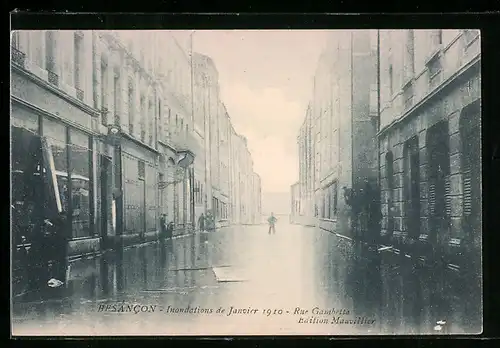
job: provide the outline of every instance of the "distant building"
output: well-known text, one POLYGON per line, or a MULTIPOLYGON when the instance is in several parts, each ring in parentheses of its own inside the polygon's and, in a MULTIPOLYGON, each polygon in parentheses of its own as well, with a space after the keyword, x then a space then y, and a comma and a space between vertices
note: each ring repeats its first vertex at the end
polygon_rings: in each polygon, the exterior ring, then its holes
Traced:
POLYGON ((381 84, 380 166, 383 217, 382 234, 387 241, 405 249, 408 243, 421 245, 421 250, 445 250, 449 262, 462 267, 471 265, 480 270, 481 239, 481 176, 480 123, 481 101, 480 40, 478 30, 380 30, 381 70, 380 80, 381 84))
POLYGON ((306 201, 301 199, 301 189, 300 182, 297 182, 291 186, 291 207, 290 222, 293 223, 302 223, 303 214, 301 214, 301 205, 306 201))

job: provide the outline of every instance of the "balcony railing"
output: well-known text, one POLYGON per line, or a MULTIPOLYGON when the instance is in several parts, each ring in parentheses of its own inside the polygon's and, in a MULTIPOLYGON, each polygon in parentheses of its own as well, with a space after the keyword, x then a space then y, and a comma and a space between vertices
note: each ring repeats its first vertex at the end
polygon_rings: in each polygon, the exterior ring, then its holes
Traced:
POLYGON ((25 53, 21 52, 21 51, 14 47, 12 47, 12 56, 11 58, 14 63, 24 68, 25 64, 25 60, 26 56, 25 53))
POLYGON ((55 73, 49 70, 48 71, 48 82, 56 86, 59 86, 59 76, 55 73))
POLYGON ((78 88, 76 88, 76 95, 78 100, 83 101, 84 99, 84 91, 78 88))

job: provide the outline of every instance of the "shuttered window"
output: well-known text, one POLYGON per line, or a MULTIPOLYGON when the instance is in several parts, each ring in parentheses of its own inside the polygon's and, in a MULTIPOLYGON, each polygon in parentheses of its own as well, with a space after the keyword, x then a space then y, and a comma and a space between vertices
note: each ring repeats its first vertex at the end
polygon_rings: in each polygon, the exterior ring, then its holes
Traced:
POLYGON ((451 216, 451 184, 450 175, 447 175, 445 178, 445 202, 446 214, 447 216, 451 216))
POLYGON ((430 215, 434 215, 435 214, 436 198, 436 185, 434 182, 430 182, 429 185, 429 211, 430 215))

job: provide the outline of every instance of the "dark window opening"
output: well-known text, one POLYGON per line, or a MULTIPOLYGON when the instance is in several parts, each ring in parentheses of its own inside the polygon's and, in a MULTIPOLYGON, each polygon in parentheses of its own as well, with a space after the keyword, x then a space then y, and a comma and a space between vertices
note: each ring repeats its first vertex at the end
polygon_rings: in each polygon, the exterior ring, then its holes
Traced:
POLYGON ((393 154, 390 150, 385 157, 386 176, 387 184, 387 204, 388 208, 387 227, 387 234, 392 235, 394 231, 394 161, 393 154))
POLYGON ((429 163, 428 167, 429 177, 429 203, 430 225, 430 234, 431 240, 436 241, 437 233, 446 233, 449 227, 451 210, 450 199, 450 171, 449 148, 448 123, 443 120, 428 130, 428 137, 429 163))
POLYGON ((405 143, 404 152, 404 193, 405 221, 405 228, 408 233, 409 237, 416 238, 419 236, 420 232, 419 225, 420 227, 420 190, 419 185, 420 185, 418 137, 413 137, 405 143))

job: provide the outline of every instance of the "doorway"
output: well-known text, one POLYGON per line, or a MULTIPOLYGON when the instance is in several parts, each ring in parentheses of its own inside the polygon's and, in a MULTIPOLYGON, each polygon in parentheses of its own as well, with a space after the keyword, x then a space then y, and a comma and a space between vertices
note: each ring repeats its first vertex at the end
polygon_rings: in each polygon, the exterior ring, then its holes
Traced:
POLYGON ((441 121, 429 129, 427 135, 427 140, 429 152, 428 171, 429 175, 429 228, 430 226, 429 237, 431 242, 440 244, 448 234, 450 221, 449 220, 448 204, 447 200, 449 196, 449 183, 450 167, 448 121, 441 121))
POLYGON ((107 249, 111 247, 109 239, 109 230, 110 200, 110 193, 111 177, 110 173, 111 169, 111 160, 108 156, 100 154, 100 160, 100 199, 101 203, 100 210, 100 225, 102 248, 103 250, 107 249))

